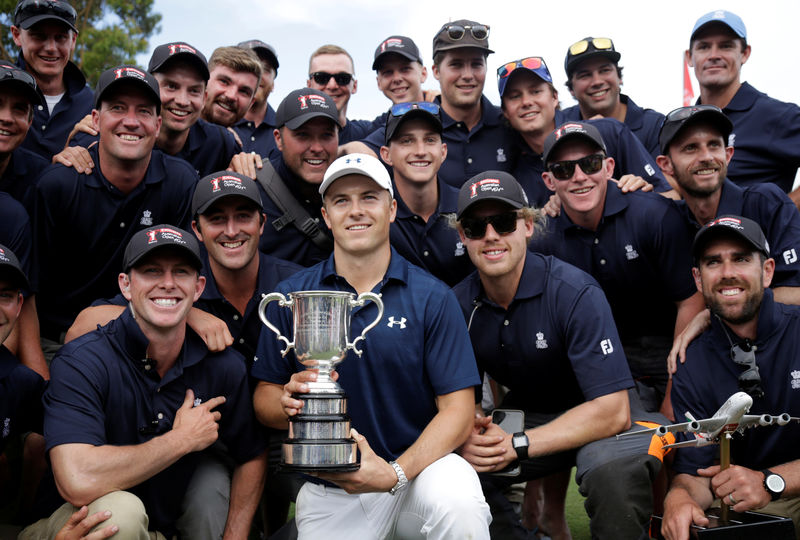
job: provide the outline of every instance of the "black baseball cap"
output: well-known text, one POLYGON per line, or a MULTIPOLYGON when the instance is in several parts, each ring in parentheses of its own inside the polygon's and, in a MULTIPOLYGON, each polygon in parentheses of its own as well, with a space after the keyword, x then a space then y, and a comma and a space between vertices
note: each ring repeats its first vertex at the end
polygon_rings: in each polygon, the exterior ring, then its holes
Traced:
POLYGON ((18 286, 22 289, 29 289, 30 287, 27 277, 21 266, 20 262, 12 250, 3 245, 0 245, 0 275, 6 276, 10 276, 14 284, 18 286))
POLYGON ((473 21, 463 19, 446 23, 442 26, 433 39, 433 52, 434 58, 438 52, 461 48, 466 48, 468 47, 482 49, 488 54, 494 53, 488 46, 489 26, 473 21))
POLYGON ((12 87, 16 88, 24 94, 33 105, 42 105, 42 101, 40 95, 37 91, 36 83, 33 77, 25 71, 13 65, 0 65, 0 85, 6 88, 12 87))
POLYGON ((393 105, 389 110, 385 130, 385 143, 387 146, 398 129, 404 122, 415 118, 419 118, 427 121, 434 126, 437 133, 442 134, 443 128, 441 119, 440 108, 437 104, 426 102, 406 102, 393 105))
POLYGON ((457 220, 461 218, 467 210, 477 203, 491 200, 505 203, 516 209, 529 206, 528 199, 522 187, 512 175, 506 172, 489 170, 474 176, 465 182, 460 189, 458 197, 457 212, 457 220))
POLYGON ((203 78, 208 81, 210 76, 206 57, 196 48, 184 42, 173 42, 164 44, 155 48, 149 61, 148 70, 151 73, 162 71, 165 64, 175 59, 182 59, 194 65, 198 70, 203 78))
POLYGON ((158 112, 160 115, 161 103, 159 86, 157 80, 148 72, 136 66, 126 65, 122 65, 105 71, 101 74, 97 84, 95 95, 95 108, 99 109, 104 97, 112 87, 115 87, 121 83, 126 82, 134 84, 144 91, 145 94, 151 97, 156 106, 158 112))
POLYGON ((744 217, 735 215, 722 215, 705 224, 698 232, 693 240, 692 253, 696 263, 710 241, 722 235, 734 236, 742 240, 751 247, 769 257, 769 246, 761 227, 754 221, 744 217))
POLYGON ((65 24, 71 29, 77 33, 76 22, 77 14, 75 10, 69 3, 62 0, 22 0, 17 5, 14 12, 13 20, 13 24, 18 27, 26 30, 38 22, 46 20, 56 20, 65 24))
POLYGON ((603 152, 607 154, 607 149, 602 137, 596 127, 588 123, 575 121, 571 121, 563 124, 550 133, 545 140, 543 148, 543 160, 546 167, 549 163, 549 159, 558 146, 567 140, 583 139, 600 148, 603 152))
POLYGON ((311 88, 302 88, 289 93, 279 105, 276 114, 276 129, 285 126, 293 130, 298 128, 310 120, 317 117, 325 117, 331 119, 336 125, 340 127, 337 107, 332 98, 325 93, 311 88))
POLYGON ((685 127, 701 122, 711 124, 720 132, 726 145, 733 130, 733 124, 719 107, 712 105, 695 105, 675 109, 666 116, 661 127, 659 135, 659 143, 662 154, 667 155, 670 144, 685 127))
POLYGON ((390 54, 397 54, 411 61, 415 61, 421 64, 423 63, 418 48, 412 39, 407 36, 391 36, 382 41, 380 45, 376 48, 372 67, 373 71, 378 69, 382 58, 390 54))
POLYGON ((192 216, 204 213, 214 202, 224 197, 237 196, 251 200, 259 209, 263 210, 263 206, 257 185, 253 179, 238 173, 229 171, 219 171, 206 176, 197 183, 192 201, 192 216))
POLYGON ((135 266, 147 255, 157 249, 172 248, 180 251, 187 256, 193 266, 199 271, 203 266, 198 243, 194 235, 180 228, 167 224, 161 224, 136 232, 129 242, 125 250, 123 258, 123 271, 128 272, 135 266))
POLYGON ((250 49, 254 51, 261 59, 267 58, 266 59, 275 71, 276 77, 279 66, 279 63, 275 49, 270 45, 258 39, 254 39, 241 42, 237 46, 241 48, 250 49))
POLYGON ((587 37, 569 46, 565 60, 565 69, 568 79, 571 79, 572 75, 578 64, 588 58, 597 57, 604 57, 611 61, 616 65, 621 57, 620 53, 616 51, 613 42, 610 38, 601 38, 587 37))

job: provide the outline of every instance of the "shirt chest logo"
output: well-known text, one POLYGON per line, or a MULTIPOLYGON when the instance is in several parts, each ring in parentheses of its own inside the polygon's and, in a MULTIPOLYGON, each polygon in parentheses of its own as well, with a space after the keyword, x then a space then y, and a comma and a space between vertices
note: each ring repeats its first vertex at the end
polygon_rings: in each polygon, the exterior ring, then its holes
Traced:
POLYGON ((539 349, 547 349, 548 347, 547 341, 544 336, 543 332, 538 332, 536 335, 536 348, 539 349))
POLYGON ((791 372, 791 385, 792 389, 800 389, 800 370, 795 370, 791 372))
POLYGON ((633 260, 639 257, 639 253, 635 250, 631 244, 627 244, 624 248, 625 248, 625 253, 627 260, 633 260))
POLYGON ((400 330, 401 329, 405 329, 407 320, 405 317, 401 317, 399 320, 395 320, 395 316, 390 316, 387 325, 390 328, 394 327, 395 325, 399 325, 400 330))
POLYGON ((507 160, 507 156, 506 156, 503 148, 498 148, 497 151, 496 161, 499 163, 505 163, 507 160))
POLYGON ((148 210, 144 210, 140 221, 140 225, 148 226, 152 226, 153 224, 152 213, 148 210))
POLYGON ((459 240, 456 244, 455 250, 454 252, 454 256, 458 257, 459 256, 463 256, 465 253, 465 249, 464 244, 460 241, 459 240))
POLYGON ((7 417, 7 418, 4 419, 3 424, 2 435, 2 439, 4 439, 8 437, 10 433, 10 427, 11 419, 7 417))

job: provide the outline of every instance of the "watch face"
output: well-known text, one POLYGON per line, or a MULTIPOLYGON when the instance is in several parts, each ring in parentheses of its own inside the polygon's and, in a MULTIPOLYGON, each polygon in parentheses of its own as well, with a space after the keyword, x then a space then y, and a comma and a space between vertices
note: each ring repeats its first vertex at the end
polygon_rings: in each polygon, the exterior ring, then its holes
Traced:
POLYGON ((769 490, 776 493, 781 493, 785 488, 785 483, 784 479, 780 476, 776 474, 771 474, 766 477, 765 482, 769 490))
POLYGON ((515 435, 512 440, 512 444, 515 448, 519 446, 527 446, 528 444, 527 436, 523 434, 519 434, 521 435, 515 435))

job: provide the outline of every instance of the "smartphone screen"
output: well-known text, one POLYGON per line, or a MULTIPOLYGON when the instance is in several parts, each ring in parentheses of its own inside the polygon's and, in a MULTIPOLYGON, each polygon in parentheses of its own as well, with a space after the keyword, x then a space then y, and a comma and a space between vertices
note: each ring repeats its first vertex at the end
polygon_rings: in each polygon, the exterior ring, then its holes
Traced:
MULTIPOLYGON (((496 409, 492 411, 492 422, 496 424, 507 433, 513 434, 524 430, 524 413, 522 410, 506 409, 496 409)), ((490 474, 502 476, 517 476, 522 472, 519 464, 516 460, 503 470, 491 473, 490 474)))

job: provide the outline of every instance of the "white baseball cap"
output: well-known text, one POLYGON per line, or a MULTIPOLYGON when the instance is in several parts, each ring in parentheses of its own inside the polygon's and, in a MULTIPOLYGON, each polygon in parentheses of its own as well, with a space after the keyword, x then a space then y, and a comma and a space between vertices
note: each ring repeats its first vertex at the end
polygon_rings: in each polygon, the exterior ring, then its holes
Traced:
POLYGON ((324 179, 319 188, 319 193, 323 196, 328 187, 336 180, 344 176, 354 174, 367 176, 377 183, 382 188, 388 190, 393 198, 393 189, 391 180, 387 170, 380 160, 370 155, 358 153, 353 153, 341 157, 335 160, 325 172, 324 179))

